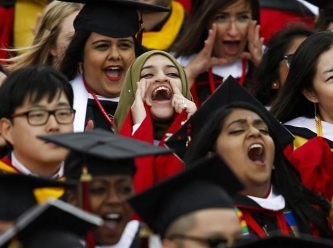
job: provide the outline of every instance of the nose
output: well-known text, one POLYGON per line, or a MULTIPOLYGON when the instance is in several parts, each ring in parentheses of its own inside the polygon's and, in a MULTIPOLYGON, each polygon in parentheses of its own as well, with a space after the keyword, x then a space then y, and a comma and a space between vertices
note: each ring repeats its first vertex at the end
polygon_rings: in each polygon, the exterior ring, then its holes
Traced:
POLYGON ((164 82, 168 82, 169 79, 168 78, 164 73, 165 72, 161 72, 161 71, 156 74, 155 82, 160 83, 164 82))
POLYGON ((54 113, 49 115, 49 118, 46 124, 47 132, 58 132, 59 130, 59 125, 55 117, 54 113))
POLYGON ((118 194, 113 190, 111 190, 108 192, 107 199, 107 203, 110 204, 116 204, 121 202, 122 201, 118 194))
POLYGON ((110 53, 108 57, 108 60, 120 60, 120 54, 118 50, 118 48, 112 47, 110 51, 110 53))
POLYGON ((248 137, 260 137, 261 135, 261 133, 259 129, 253 126, 250 126, 248 134, 248 137))
POLYGON ((239 33, 238 27, 236 23, 236 20, 232 19, 232 21, 231 19, 227 30, 228 35, 232 36, 233 37, 238 35, 239 33))

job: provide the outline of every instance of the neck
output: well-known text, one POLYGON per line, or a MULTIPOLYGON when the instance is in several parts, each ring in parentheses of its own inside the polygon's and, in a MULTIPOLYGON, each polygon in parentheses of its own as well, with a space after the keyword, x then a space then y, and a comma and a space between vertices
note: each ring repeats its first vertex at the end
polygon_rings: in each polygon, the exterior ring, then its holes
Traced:
POLYGON ((242 191, 241 194, 245 195, 254 196, 252 197, 266 198, 269 194, 271 189, 271 185, 270 183, 266 185, 258 186, 246 187, 246 190, 242 191))
POLYGON ((145 12, 143 15, 144 30, 146 31, 150 31, 155 28, 154 27, 165 19, 169 14, 169 12, 163 12, 159 13, 151 12, 145 12))
POLYGON ((18 162, 22 165, 33 174, 44 177, 49 178, 53 177, 59 170, 62 162, 48 163, 43 163, 35 161, 30 161, 26 159, 25 159, 18 154, 15 154, 15 151, 14 154, 14 155, 18 162))

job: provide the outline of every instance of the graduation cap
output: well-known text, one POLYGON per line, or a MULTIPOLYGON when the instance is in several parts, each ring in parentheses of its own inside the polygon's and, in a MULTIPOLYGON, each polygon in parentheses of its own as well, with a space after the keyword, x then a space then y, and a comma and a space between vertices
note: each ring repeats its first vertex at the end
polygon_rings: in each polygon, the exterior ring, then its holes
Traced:
POLYGON ((284 236, 280 234, 270 234, 270 236, 266 238, 262 239, 249 240, 245 240, 231 247, 233 248, 268 248, 266 247, 273 248, 300 248, 298 247, 307 248, 314 248, 312 247, 321 248, 333 248, 333 241, 321 238, 308 235, 302 235, 299 237, 284 236))
POLYGON ((103 220, 97 216, 83 211, 69 204, 57 199, 50 199, 41 205, 37 205, 27 211, 18 218, 13 226, 3 233, 0 237, 0 247, 5 247, 6 244, 19 241, 25 248, 30 246, 35 248, 40 247, 44 244, 44 247, 78 247, 76 246, 64 246, 65 241, 69 244, 75 244, 79 239, 78 237, 83 235, 88 231, 94 227, 100 226, 103 224, 103 220), (49 236, 49 240, 42 236, 44 234, 49 236), (61 237, 61 239, 57 241, 55 237, 61 237), (53 239, 52 244, 50 239, 53 239))
POLYGON ((170 224, 182 216, 202 209, 219 208, 234 208, 233 202, 229 195, 233 195, 243 189, 243 186, 237 178, 229 168, 218 156, 207 159, 205 158, 200 160, 192 167, 176 175, 156 184, 152 187, 128 199, 128 201, 132 207, 144 221, 154 232, 160 234, 162 238, 170 224))
POLYGON ((140 31, 142 21, 140 16, 140 20, 138 11, 145 10, 159 12, 166 12, 171 11, 167 8, 150 4, 142 3, 137 1, 127 0, 60 0, 67 2, 76 2, 85 4, 81 11, 79 13, 74 21, 74 26, 75 30, 88 30, 103 35, 114 38, 124 38, 133 36, 140 31))
POLYGON ((76 183, 72 181, 70 183, 69 181, 65 182, 32 176, 30 176, 19 174, 0 174, 0 197, 1 201, 0 206, 0 220, 5 221, 12 221, 18 218, 22 214, 30 208, 36 205, 37 201, 34 194, 34 190, 40 188, 60 188, 72 188, 76 187, 76 183))
POLYGON ((87 169, 91 175, 126 174, 134 175, 135 171, 135 163, 134 159, 137 157, 150 155, 167 154, 172 153, 172 151, 162 147, 154 146, 149 143, 122 136, 100 129, 96 129, 88 131, 73 133, 46 135, 48 136, 39 136, 40 139, 62 146, 71 150, 70 154, 65 163, 65 177, 77 179, 83 174, 82 165, 87 166, 87 169))
POLYGON ((281 123, 272 116, 264 106, 231 76, 230 75, 201 106, 173 135, 169 137, 165 143, 166 146, 174 150, 178 157, 183 158, 187 150, 189 143, 194 140, 204 125, 206 120, 213 112, 222 107, 233 102, 247 102, 256 106, 261 113, 261 114, 265 115, 269 123, 267 123, 271 130, 278 134, 277 137, 278 141, 283 147, 293 142, 294 137, 281 123))

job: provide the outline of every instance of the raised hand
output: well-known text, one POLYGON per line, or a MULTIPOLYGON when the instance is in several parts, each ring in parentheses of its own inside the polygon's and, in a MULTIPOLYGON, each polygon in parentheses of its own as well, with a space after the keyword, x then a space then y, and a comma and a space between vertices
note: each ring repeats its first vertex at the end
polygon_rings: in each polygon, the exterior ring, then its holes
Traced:
POLYGON ((216 24, 212 24, 212 26, 210 30, 209 29, 208 37, 205 41, 204 47, 202 49, 186 67, 185 70, 188 80, 190 88, 191 87, 197 76, 209 69, 211 67, 219 65, 224 65, 228 63, 228 60, 225 58, 220 58, 212 57, 213 45, 214 45, 216 33, 217 29, 216 24))
POLYGON ((94 124, 93 120, 88 120, 87 124, 85 128, 85 131, 93 130, 94 128, 94 124))
POLYGON ((171 78, 170 82, 171 88, 172 86, 173 94, 172 101, 172 105, 177 113, 181 113, 182 111, 186 111, 188 114, 188 119, 197 109, 195 103, 189 100, 183 96, 180 90, 171 78))
POLYGON ((260 36, 260 25, 257 25, 257 21, 253 20, 249 23, 248 30, 248 48, 249 52, 243 52, 241 56, 241 58, 245 59, 250 60, 254 63, 255 66, 258 66, 261 60, 263 53, 263 48, 264 38, 260 36))
POLYGON ((139 124, 143 122, 143 121, 146 117, 146 113, 144 105, 145 100, 146 91, 149 85, 149 84, 148 80, 143 78, 138 82, 137 83, 137 89, 135 95, 135 99, 131 107, 132 116, 133 122, 133 124, 139 124))

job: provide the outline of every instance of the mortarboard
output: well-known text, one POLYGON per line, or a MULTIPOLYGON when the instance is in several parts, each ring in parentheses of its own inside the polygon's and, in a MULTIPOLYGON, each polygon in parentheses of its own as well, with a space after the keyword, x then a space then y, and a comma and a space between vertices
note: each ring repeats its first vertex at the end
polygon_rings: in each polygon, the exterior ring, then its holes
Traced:
POLYGON ((73 188, 77 185, 73 182, 65 182, 32 176, 30 176, 19 174, 0 174, 0 197, 1 201, 0 208, 0 220, 5 221, 12 221, 18 218, 22 214, 30 208, 37 204, 37 201, 34 194, 34 190, 40 188, 50 187, 57 188, 73 188))
POLYGON ((88 131, 73 133, 59 134, 43 136, 39 136, 39 138, 56 144, 62 146, 71 150, 70 154, 65 163, 65 176, 69 178, 79 179, 82 173, 82 164, 85 164, 92 175, 125 174, 129 174, 133 175, 135 171, 135 164, 134 159, 137 157, 150 155, 167 154, 172 153, 172 151, 162 147, 154 146, 149 143, 122 136, 100 129, 96 129, 88 131))
POLYGON ((268 248, 266 247, 273 248, 300 248, 298 247, 307 248, 333 248, 333 241, 321 238, 308 235, 301 235, 300 237, 284 236, 280 234, 270 234, 270 236, 264 239, 244 240, 231 247, 234 248, 268 248))
POLYGON ((229 168, 218 156, 207 159, 201 159, 193 166, 176 175, 158 183, 152 187, 128 199, 128 201, 132 207, 150 228, 155 232, 163 236, 169 225, 181 216, 203 209, 216 208, 234 208, 233 202, 229 195, 233 195, 244 188, 237 178, 229 168))
POLYGON ((230 103, 240 101, 249 103, 255 105, 260 112, 265 115, 268 121, 268 126, 277 134, 277 138, 279 142, 283 147, 293 142, 294 137, 279 121, 275 119, 264 106, 231 76, 230 75, 201 106, 174 134, 167 139, 165 143, 167 147, 174 149, 177 156, 183 159, 189 143, 196 137, 204 125, 207 118, 216 110, 230 103))
POLYGON ((169 9, 161 6, 143 3, 131 0, 62 0, 60 1, 72 2, 76 2, 85 4, 81 11, 79 13, 74 21, 74 26, 75 30, 88 30, 103 35, 114 38, 124 38, 133 36, 140 31, 141 25, 138 11, 142 10, 146 10, 158 12, 166 12, 170 11, 169 9))
MULTIPOLYGON (((41 242, 51 242, 44 239, 46 237, 40 238, 38 237, 43 234, 39 232, 45 230, 45 234, 51 236, 60 235, 70 243, 75 242, 75 237, 84 235, 86 232, 94 227, 103 225, 103 221, 100 217, 86 212, 69 204, 57 199, 50 199, 39 205, 34 206, 19 217, 16 221, 13 227, 10 228, 0 236, 0 248, 12 241, 18 241, 23 244, 24 248, 28 242, 30 246, 36 248, 35 246, 32 246, 30 242, 34 242, 42 247, 41 242)), ((52 244, 44 243, 45 247, 49 247, 52 244)), ((59 247, 64 247, 62 243, 61 244, 59 247)), ((60 240, 58 242, 64 241, 65 240, 60 240)))

